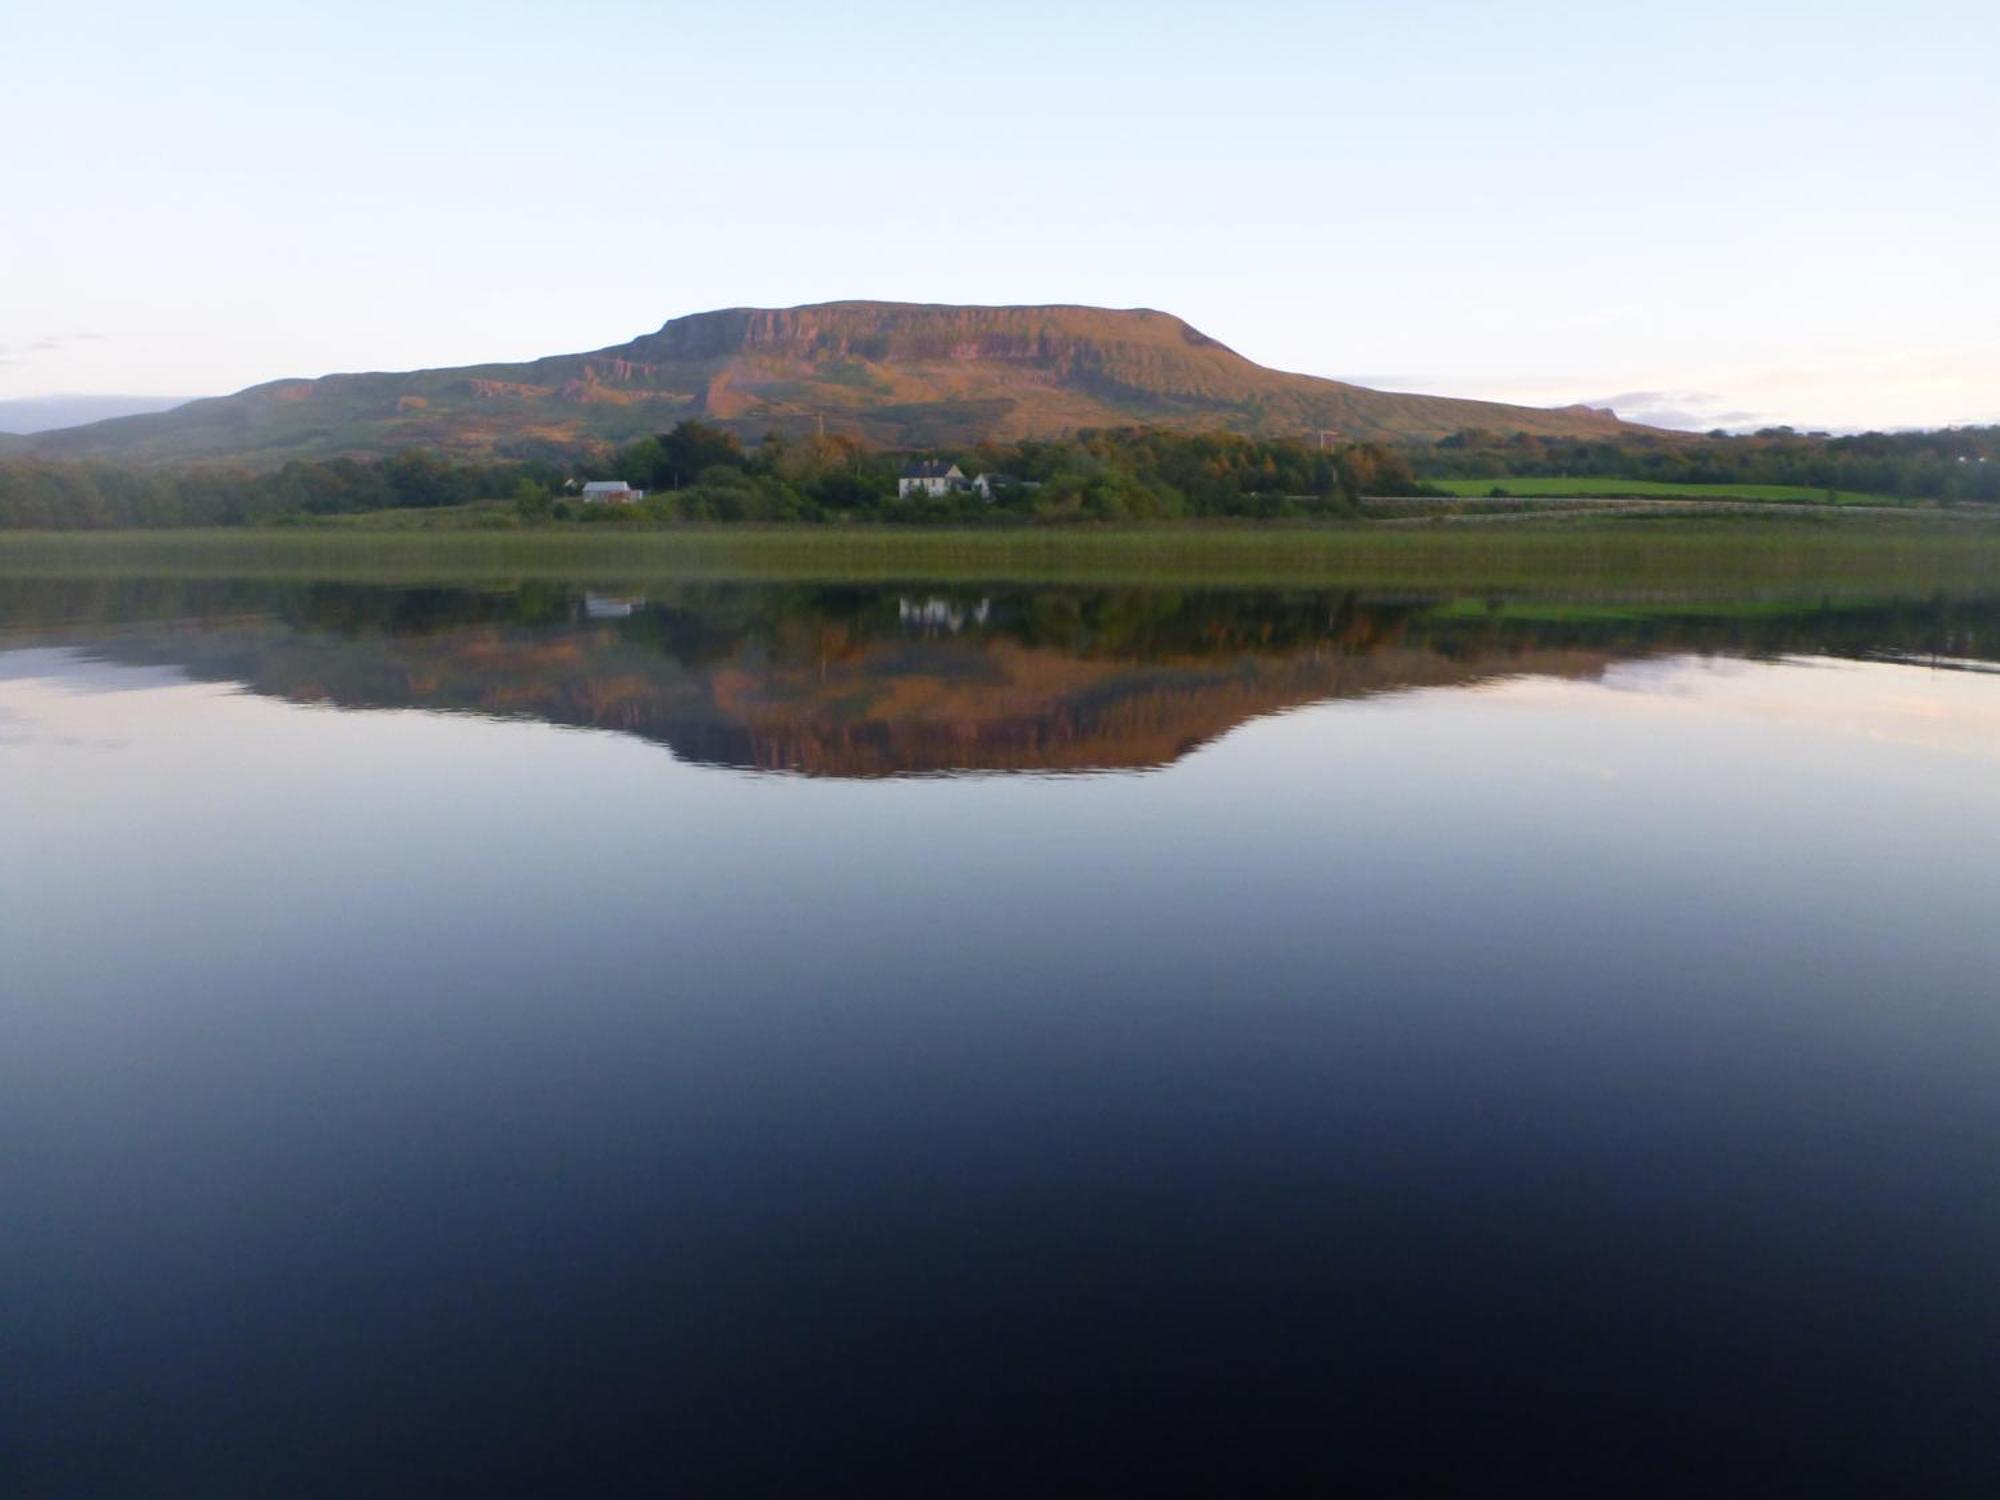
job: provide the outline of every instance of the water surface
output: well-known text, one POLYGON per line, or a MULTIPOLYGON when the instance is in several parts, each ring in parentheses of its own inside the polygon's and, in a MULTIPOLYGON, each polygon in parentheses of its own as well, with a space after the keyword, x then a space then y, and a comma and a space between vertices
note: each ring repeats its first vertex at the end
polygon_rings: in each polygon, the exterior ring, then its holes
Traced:
POLYGON ((2000 598, 1473 598, 1322 590, 530 583, 482 588, 70 577, 0 584, 0 1489, 35 1496, 458 1493, 1256 1493, 1373 1485, 1401 1493, 1988 1493, 2000 1478, 2000 1020, 1994 866, 2000 820, 2000 598))

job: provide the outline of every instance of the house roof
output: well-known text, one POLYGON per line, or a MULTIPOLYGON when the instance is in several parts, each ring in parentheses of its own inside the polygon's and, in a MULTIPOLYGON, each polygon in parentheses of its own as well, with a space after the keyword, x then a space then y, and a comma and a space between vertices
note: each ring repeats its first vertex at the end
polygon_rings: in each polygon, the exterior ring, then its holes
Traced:
POLYGON ((583 487, 585 492, 622 491, 632 488, 627 483, 621 480, 610 480, 608 481, 595 481, 587 482, 583 487))
POLYGON ((935 460, 912 461, 904 468, 902 477, 916 479, 963 477, 957 465, 935 460))

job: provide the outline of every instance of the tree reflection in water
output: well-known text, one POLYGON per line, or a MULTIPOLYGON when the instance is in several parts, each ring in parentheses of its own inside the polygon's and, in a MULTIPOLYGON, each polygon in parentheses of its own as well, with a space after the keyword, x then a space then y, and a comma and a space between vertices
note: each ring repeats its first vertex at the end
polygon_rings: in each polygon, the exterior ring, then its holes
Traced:
POLYGON ((821 776, 864 777, 965 772, 1133 770, 1164 766, 1248 720, 1309 703, 1531 675, 1590 680, 1618 661, 1685 653, 1763 657, 1798 654, 1931 660, 1965 668, 2000 661, 2000 600, 1992 597, 1679 603, 1628 599, 1525 600, 1374 595, 1345 590, 665 584, 587 588, 533 581, 502 589, 279 582, 42 579, 11 584, 0 601, 4 641, 77 644, 114 661, 174 665, 199 680, 240 682, 258 694, 356 709, 403 708, 527 718, 642 736, 689 760, 821 776))

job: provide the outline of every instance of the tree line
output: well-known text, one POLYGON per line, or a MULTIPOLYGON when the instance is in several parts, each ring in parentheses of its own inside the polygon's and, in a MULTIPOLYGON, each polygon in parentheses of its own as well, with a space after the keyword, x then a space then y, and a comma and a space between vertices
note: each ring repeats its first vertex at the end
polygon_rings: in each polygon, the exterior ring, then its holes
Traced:
POLYGON ((610 461, 619 476, 652 492, 647 503, 629 512, 600 512, 602 520, 803 521, 846 519, 879 521, 1061 523, 1224 517, 1263 518, 1349 515, 1363 493, 1408 492, 1417 482, 1405 455, 1381 445, 1352 443, 1321 449, 1295 439, 1129 428, 1086 431, 1071 439, 989 442, 923 455, 959 467, 964 474, 1001 477, 990 498, 967 491, 899 497, 897 479, 911 455, 873 450, 845 436, 790 438, 773 432, 754 452, 746 452, 732 434, 699 422, 683 422, 673 432, 617 450, 610 461))
POLYGON ((300 523, 368 512, 441 508, 487 499, 511 502, 484 517, 493 524, 668 524, 682 522, 875 522, 1049 524, 1192 518, 1332 517, 1350 515, 1363 493, 1409 493, 1418 484, 1406 454, 1381 445, 1348 443, 1321 449, 1296 439, 1124 429, 1086 432, 1068 440, 986 443, 923 455, 1005 478, 990 498, 967 492, 900 497, 897 478, 912 455, 872 449, 844 436, 788 437, 775 433, 748 450, 736 435, 711 424, 686 420, 670 431, 615 449, 515 461, 462 462, 414 450, 383 460, 293 461, 271 471, 211 468, 136 468, 92 461, 0 460, 0 528, 86 529, 300 523), (577 494, 585 480, 616 477, 650 492, 638 505, 584 505, 577 494))
POLYGON ((967 492, 899 498, 897 478, 912 455, 871 448, 845 436, 788 437, 775 433, 748 449, 734 433, 701 421, 684 421, 671 430, 615 449, 597 448, 513 460, 463 461, 414 450, 385 459, 296 460, 267 471, 209 467, 138 468, 97 461, 0 460, 0 528, 83 529, 310 523, 339 516, 503 501, 478 518, 493 525, 864 521, 945 524, 1050 524, 1212 518, 1329 518, 1351 516, 1361 496, 1423 494, 1428 479, 1569 476, 1716 484, 1777 484, 1943 503, 2000 503, 2000 426, 1836 437, 1775 428, 1747 435, 1651 435, 1583 440, 1467 430, 1430 444, 1402 447, 1134 428, 1087 431, 1068 439, 978 444, 921 455, 1007 478, 991 499, 967 492), (576 494, 585 480, 618 477, 651 493, 637 506, 583 505, 576 494))
POLYGON ((1469 429, 1413 453, 1417 474, 1427 478, 1486 478, 1570 476, 1710 484, 1770 484, 1867 493, 1912 501, 2000 503, 2000 425, 1901 433, 1870 433, 1836 436, 1775 427, 1740 436, 1723 433, 1575 440, 1469 429))
POLYGON ((563 483, 561 468, 545 463, 462 463, 413 450, 385 460, 336 459, 292 462, 265 472, 210 467, 140 468, 99 461, 56 462, 31 459, 0 459, 0 528, 83 529, 244 525, 383 510, 445 507, 510 493, 519 483, 563 483))

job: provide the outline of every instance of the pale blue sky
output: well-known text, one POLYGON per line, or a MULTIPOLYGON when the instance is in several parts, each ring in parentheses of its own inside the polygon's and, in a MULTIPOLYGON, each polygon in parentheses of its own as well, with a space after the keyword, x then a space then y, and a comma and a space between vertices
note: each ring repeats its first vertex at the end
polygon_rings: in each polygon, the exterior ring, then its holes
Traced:
POLYGON ((1057 4, 525 4, 116 4, 7 0, 0 7, 0 397, 69 392, 211 394, 277 376, 519 358, 615 343, 688 311, 857 297, 974 302, 1064 301, 1167 308, 1263 363, 1371 383, 1543 403, 1661 393, 1622 410, 1680 409, 1696 419, 1853 426, 2000 420, 2000 3, 1990 0, 1597 3, 1057 4))

